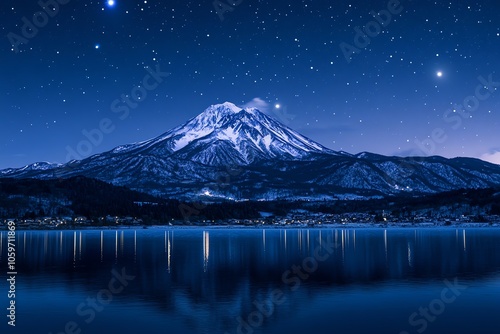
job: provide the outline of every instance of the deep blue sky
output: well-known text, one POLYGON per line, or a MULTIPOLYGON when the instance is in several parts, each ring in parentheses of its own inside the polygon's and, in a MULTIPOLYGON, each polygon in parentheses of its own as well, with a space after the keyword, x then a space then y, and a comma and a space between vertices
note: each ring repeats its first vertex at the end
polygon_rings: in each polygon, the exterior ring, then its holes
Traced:
POLYGON ((110 119, 112 131, 97 139, 88 152, 95 154, 123 144, 152 138, 200 113, 209 105, 229 101, 242 105, 252 101, 292 128, 332 149, 355 153, 367 151, 389 155, 428 155, 484 157, 500 162, 500 111, 500 25, 498 0, 456 1, 401 0, 399 6, 391 6, 394 1, 272 1, 242 0, 229 11, 217 15, 212 1, 115 0, 113 7, 105 1, 60 0, 59 11, 35 16, 41 26, 28 38, 22 37, 22 26, 41 10, 36 1, 3 0, 1 4, 0 80, 0 168, 17 167, 37 161, 66 162, 69 148, 76 150, 85 138, 81 131, 98 128, 102 119, 110 119), (148 67, 171 73, 157 86, 153 80, 147 82, 151 89, 125 116, 120 95, 132 95, 148 73, 148 67), (372 29, 382 28, 379 35, 374 29, 368 46, 357 43, 358 52, 347 62, 340 45, 355 45, 356 28, 368 25, 372 29), (382 27, 371 22, 375 20, 369 13, 388 9, 388 4, 393 12, 389 23, 382 27), (469 112, 451 113, 452 104, 463 104, 465 98, 471 103, 480 102, 469 112), (493 81, 489 92, 481 87, 479 76, 493 81), (420 149, 417 143, 430 138, 431 144, 420 149), (473 98, 477 87, 482 101, 473 98))

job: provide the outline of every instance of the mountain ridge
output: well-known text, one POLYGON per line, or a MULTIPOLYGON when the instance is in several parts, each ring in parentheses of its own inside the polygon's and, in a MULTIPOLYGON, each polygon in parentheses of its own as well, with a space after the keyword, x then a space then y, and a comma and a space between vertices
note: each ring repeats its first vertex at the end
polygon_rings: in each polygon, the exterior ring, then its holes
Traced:
POLYGON ((16 169, 11 168, 0 171, 0 176, 18 178, 27 177, 44 179, 65 178, 81 175, 94 178, 147 193, 169 197, 208 200, 216 198, 270 200, 279 198, 292 199, 338 199, 347 196, 366 198, 404 193, 423 194, 434 193, 464 188, 485 188, 500 185, 500 166, 472 158, 414 157, 390 157, 367 152, 362 152, 355 155, 331 150, 293 130, 255 108, 241 108, 228 102, 211 106, 185 123, 149 140, 116 147, 112 150, 63 164, 37 163, 16 169), (239 173, 228 173, 228 169, 239 170, 239 173))

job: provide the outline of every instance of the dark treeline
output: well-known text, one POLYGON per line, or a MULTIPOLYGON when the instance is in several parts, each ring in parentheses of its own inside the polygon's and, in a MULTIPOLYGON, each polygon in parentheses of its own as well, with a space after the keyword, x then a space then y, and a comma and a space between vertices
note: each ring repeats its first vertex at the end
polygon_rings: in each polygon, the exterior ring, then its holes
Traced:
POLYGON ((393 196, 389 196, 379 199, 365 200, 337 201, 311 205, 311 211, 327 213, 366 212, 378 213, 382 211, 390 212, 393 216, 402 217, 408 216, 413 213, 425 210, 437 212, 441 209, 445 209, 453 211, 454 208, 462 207, 466 207, 470 208, 470 214, 479 210, 485 213, 495 215, 500 215, 500 189, 496 188, 486 188, 484 189, 463 189, 416 197, 409 195, 393 196))
POLYGON ((0 216, 6 217, 31 218, 46 216, 72 216, 76 215, 94 218, 110 215, 115 216, 131 216, 150 219, 161 220, 181 217, 175 214, 178 210, 179 202, 174 200, 163 200, 150 195, 134 191, 124 187, 115 186, 98 180, 84 177, 74 177, 69 179, 42 180, 32 179, 16 179, 4 178, 0 179, 0 216), (153 203, 140 206, 137 202, 153 203))
POLYGON ((489 214, 500 214, 500 189, 490 189, 460 190, 420 197, 402 196, 368 200, 345 200, 310 202, 306 201, 272 201, 218 202, 209 204, 195 203, 184 203, 174 199, 164 199, 85 177, 75 177, 68 179, 46 180, 0 178, 0 218, 31 218, 49 216, 83 216, 96 221, 103 216, 128 216, 143 219, 144 223, 164 223, 170 221, 191 221, 234 219, 250 219, 260 217, 260 212, 268 212, 276 216, 283 216, 295 209, 306 209, 312 212, 318 212, 339 214, 352 212, 379 213, 383 210, 399 217, 409 216, 420 210, 438 210, 444 207, 450 210, 457 206, 475 208, 489 214))
POLYGON ((164 199, 128 189, 124 187, 116 186, 94 179, 79 176, 74 178, 48 180, 0 178, 0 218, 36 218, 48 216, 83 216, 96 221, 100 217, 109 216, 129 216, 142 219, 146 223, 162 223, 174 220, 181 221, 216 220, 234 218, 238 219, 253 218, 259 217, 259 210, 268 209, 275 213, 285 213, 292 206, 285 202, 280 203, 246 202, 222 202, 209 204, 195 203, 186 203, 173 199, 164 199))

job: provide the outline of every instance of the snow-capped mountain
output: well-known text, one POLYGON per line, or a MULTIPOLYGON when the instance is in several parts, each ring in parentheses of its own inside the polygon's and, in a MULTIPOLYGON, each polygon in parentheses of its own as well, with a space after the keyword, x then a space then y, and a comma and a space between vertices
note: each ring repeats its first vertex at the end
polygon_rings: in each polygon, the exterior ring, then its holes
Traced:
POLYGON ((197 198, 268 199, 284 198, 327 199, 350 197, 354 198, 406 193, 417 195, 466 188, 482 188, 500 185, 500 166, 475 159, 462 158, 448 159, 439 157, 417 158, 388 157, 365 152, 356 155, 333 151, 305 137, 254 108, 241 108, 227 102, 211 106, 198 116, 158 137, 143 142, 120 146, 110 151, 95 155, 79 161, 71 161, 63 165, 43 163, 34 164, 21 168, 0 171, 0 177, 64 178, 79 175, 87 176, 148 193, 192 200, 197 198))
POLYGON ((219 105, 212 105, 201 114, 195 117, 179 127, 173 129, 158 137, 141 143, 122 146, 115 148, 112 152, 117 154, 132 153, 140 153, 157 156, 168 157, 196 162, 213 166, 220 166, 229 164, 246 165, 259 161, 272 159, 289 160, 295 160, 307 158, 314 154, 331 153, 336 153, 288 128, 254 108, 248 108, 242 109, 231 103, 227 102, 219 105))

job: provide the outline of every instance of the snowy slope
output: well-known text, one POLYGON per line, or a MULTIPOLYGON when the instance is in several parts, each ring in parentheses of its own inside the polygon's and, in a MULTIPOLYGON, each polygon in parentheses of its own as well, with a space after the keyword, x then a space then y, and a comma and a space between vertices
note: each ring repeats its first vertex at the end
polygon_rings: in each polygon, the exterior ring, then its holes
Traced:
POLYGON ((254 108, 241 109, 230 102, 211 106, 202 113, 183 124, 155 138, 138 143, 120 146, 110 151, 91 156, 81 161, 72 161, 63 165, 39 163, 16 169, 0 170, 0 176, 7 177, 63 178, 82 175, 153 194, 190 199, 222 198, 241 199, 310 198, 337 198, 344 194, 360 196, 373 196, 409 193, 414 195, 440 192, 464 188, 480 188, 500 186, 500 167, 480 160, 464 158, 448 159, 438 157, 416 158, 388 157, 366 152, 355 155, 333 151, 303 136, 254 108))
POLYGON ((259 160, 274 159, 303 159, 309 157, 313 154, 338 154, 322 146, 281 124, 254 108, 242 109, 231 103, 227 102, 219 105, 212 105, 199 115, 180 126, 175 128, 156 138, 140 143, 117 147, 111 152, 118 154, 131 153, 145 153, 157 156, 177 158, 213 165, 236 164, 249 164, 259 160))

